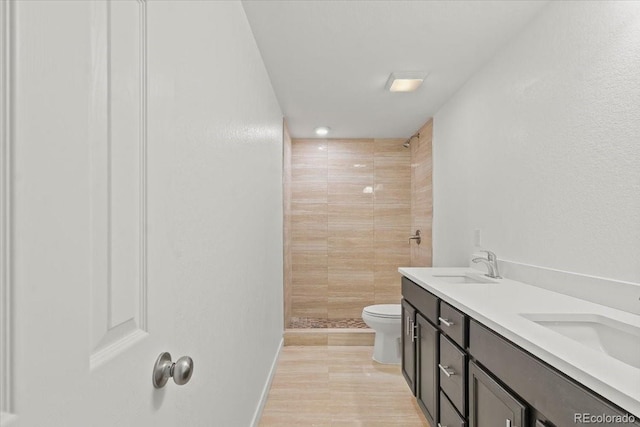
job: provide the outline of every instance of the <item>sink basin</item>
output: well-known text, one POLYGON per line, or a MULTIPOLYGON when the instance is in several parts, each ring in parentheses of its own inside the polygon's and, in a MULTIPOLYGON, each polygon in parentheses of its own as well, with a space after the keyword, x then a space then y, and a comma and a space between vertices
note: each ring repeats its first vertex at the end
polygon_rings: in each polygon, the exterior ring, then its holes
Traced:
POLYGON ((519 314, 527 319, 590 348, 606 354, 624 363, 634 367, 640 369, 640 328, 611 319, 607 317, 593 314, 575 314, 571 313, 551 314, 534 314, 519 314))
POLYGON ((497 283, 496 281, 492 280, 487 277, 480 274, 466 273, 467 274, 447 275, 434 275, 431 277, 437 278, 442 281, 449 283, 455 284, 482 283, 497 283))

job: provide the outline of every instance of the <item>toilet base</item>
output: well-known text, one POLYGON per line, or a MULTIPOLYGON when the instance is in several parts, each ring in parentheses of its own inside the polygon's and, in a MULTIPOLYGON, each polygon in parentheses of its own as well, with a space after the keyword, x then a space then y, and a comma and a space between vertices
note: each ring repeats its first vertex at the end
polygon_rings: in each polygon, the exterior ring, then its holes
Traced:
POLYGON ((376 362, 383 364, 400 364, 402 356, 402 344, 400 335, 384 334, 376 331, 374 343, 374 349, 372 359, 376 362))

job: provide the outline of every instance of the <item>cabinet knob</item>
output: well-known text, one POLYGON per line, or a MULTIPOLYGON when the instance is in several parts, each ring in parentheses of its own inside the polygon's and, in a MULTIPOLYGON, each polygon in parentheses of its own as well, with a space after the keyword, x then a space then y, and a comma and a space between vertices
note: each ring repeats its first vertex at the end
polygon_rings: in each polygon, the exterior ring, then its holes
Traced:
POLYGON ((174 364, 171 360, 171 356, 168 352, 164 352, 159 355, 154 366, 152 378, 152 382, 155 388, 163 388, 167 383, 169 378, 172 377, 177 385, 183 385, 188 383, 193 373, 193 368, 194 364, 192 359, 187 356, 180 357, 174 364))

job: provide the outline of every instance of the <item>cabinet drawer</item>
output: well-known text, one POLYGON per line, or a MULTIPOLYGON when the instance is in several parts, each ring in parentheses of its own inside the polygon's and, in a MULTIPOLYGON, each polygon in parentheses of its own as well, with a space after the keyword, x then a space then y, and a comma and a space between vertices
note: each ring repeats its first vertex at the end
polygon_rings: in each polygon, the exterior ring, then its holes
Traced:
POLYGON ((436 326, 438 323, 438 298, 415 283, 405 277, 402 277, 402 295, 417 311, 421 312, 424 316, 426 318, 436 326))
POLYGON ((462 348, 465 349, 467 344, 467 324, 466 317, 464 314, 443 301, 440 301, 440 308, 439 323, 441 331, 447 335, 462 348))
POLYGON ((467 425, 464 419, 460 417, 460 416, 452 404, 446 396, 441 391, 440 396, 440 422, 438 423, 438 427, 466 427, 467 425))
POLYGON ((460 413, 466 416, 466 381, 467 373, 466 354, 461 351, 445 336, 440 335, 440 362, 439 366, 440 372, 440 387, 451 401, 460 413))

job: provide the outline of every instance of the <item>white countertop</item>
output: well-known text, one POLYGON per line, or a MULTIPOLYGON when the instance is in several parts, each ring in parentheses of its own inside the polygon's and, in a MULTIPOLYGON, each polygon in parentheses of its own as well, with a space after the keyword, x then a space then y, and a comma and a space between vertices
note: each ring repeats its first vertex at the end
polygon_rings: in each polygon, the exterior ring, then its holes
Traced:
POLYGON ((432 275, 483 274, 477 270, 469 268, 399 268, 399 272, 435 295, 572 378, 596 392, 635 416, 640 416, 640 369, 626 364, 602 352, 592 349, 521 316, 520 313, 543 313, 548 314, 569 313, 601 315, 640 328, 640 316, 591 302, 508 279, 492 279, 499 283, 476 284, 452 284, 432 275))

